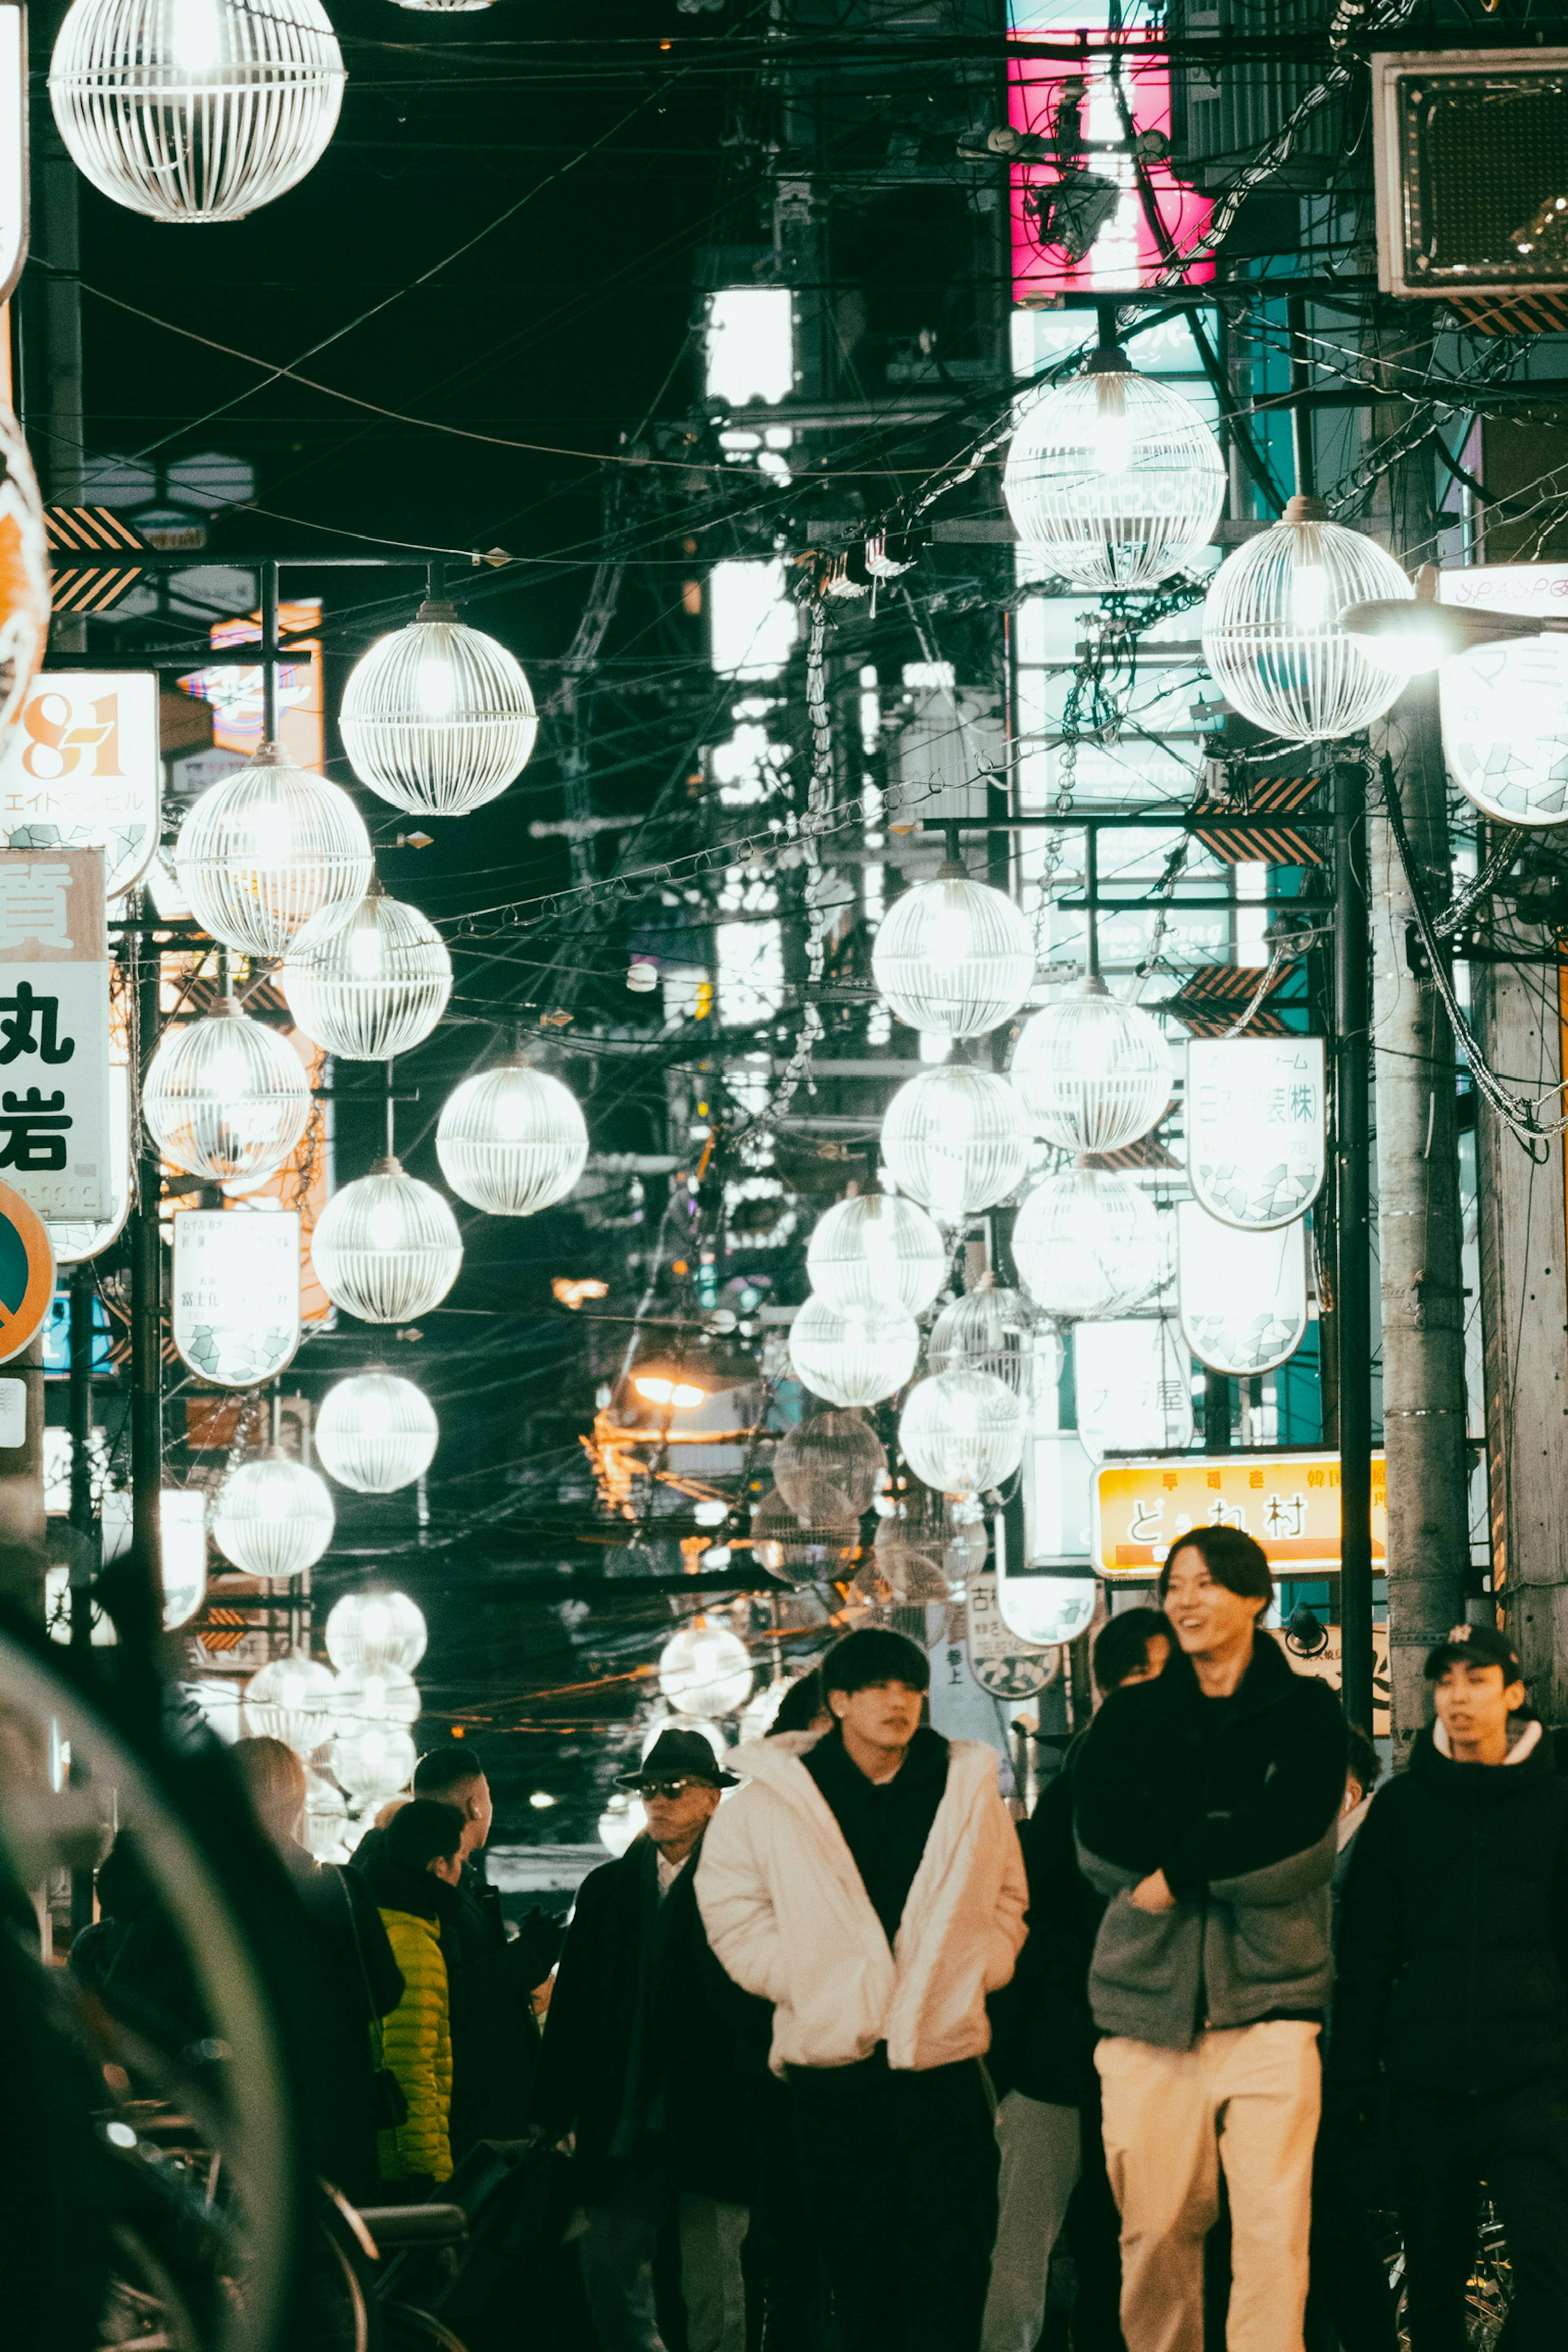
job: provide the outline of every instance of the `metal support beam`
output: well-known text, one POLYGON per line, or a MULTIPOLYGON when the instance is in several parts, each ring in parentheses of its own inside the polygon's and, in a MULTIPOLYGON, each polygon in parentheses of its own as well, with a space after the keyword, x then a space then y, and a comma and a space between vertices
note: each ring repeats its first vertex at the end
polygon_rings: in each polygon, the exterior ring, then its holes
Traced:
POLYGON ((1349 1719, 1371 1729, 1373 1696, 1371 1489, 1371 1353, 1368 932, 1364 770, 1348 761, 1335 771, 1335 866, 1338 899, 1334 940, 1333 1137, 1337 1212, 1334 1324, 1338 1373, 1342 1531, 1341 1595, 1343 1701, 1349 1719))

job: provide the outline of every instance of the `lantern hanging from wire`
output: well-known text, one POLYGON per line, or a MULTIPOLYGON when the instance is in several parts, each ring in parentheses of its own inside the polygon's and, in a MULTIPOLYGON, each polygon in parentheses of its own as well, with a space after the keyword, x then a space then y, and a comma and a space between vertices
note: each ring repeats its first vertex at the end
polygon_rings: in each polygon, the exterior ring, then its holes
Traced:
POLYGON ((75 0, 60 27, 49 67, 49 92, 59 135, 82 173, 111 201, 157 220, 189 225, 235 222, 285 194, 309 173, 325 150, 336 124, 345 74, 332 26, 320 0, 75 0))
POLYGON ((437 930, 417 908, 386 896, 379 883, 375 882, 346 924, 335 924, 320 939, 312 922, 295 940, 276 977, 296 1022, 303 1034, 338 1057, 360 1061, 384 1061, 412 1050, 434 1031, 446 1009, 452 987, 451 958, 437 930))
POLYGON ((770 1574, 800 1585, 812 1585, 847 1574, 859 1547, 860 1530, 840 1490, 826 1486, 809 1498, 804 1510, 795 1508, 776 1487, 761 1499, 752 1517, 752 1551, 755 1563, 770 1574))
POLYGON ((405 1378, 376 1370, 339 1380, 321 1402, 313 1433, 316 1453, 328 1474, 340 1484, 362 1493, 390 1494, 416 1482, 429 1468, 440 1433, 436 1412, 422 1391, 405 1378))
POLYGON ((1076 992, 1030 1016, 1018 1035, 1010 1072, 1012 1083, 1036 1132, 1052 1144, 1076 1153, 1111 1153, 1142 1138, 1158 1124, 1172 1098, 1173 1076, 1169 1050, 1156 1021, 1143 1009, 1111 996, 1099 977, 1091 974, 1076 992))
POLYGON ((948 1063, 923 1071, 897 1090, 885 1116, 880 1140, 882 1159, 903 1192, 923 1205, 942 1227, 952 1228, 1011 1194, 1026 1172, 1030 1150, 1028 1128, 1017 1094, 1005 1077, 963 1063, 948 1063))
POLYGON ((396 1666, 377 1669, 353 1668, 338 1673, 332 1695, 331 1728, 336 1735, 348 1736, 369 1727, 406 1729, 421 1714, 420 1694, 411 1675, 396 1666))
POLYGON ((458 816, 495 798, 521 773, 533 749, 538 723, 528 679, 513 656, 495 639, 460 622, 452 604, 436 598, 422 604, 415 623, 377 641, 350 676, 339 714, 342 740, 356 775, 381 797, 413 814, 458 816))
POLYGON ((222 999, 212 1014, 164 1033, 145 1075, 142 1103, 143 1119, 163 1157, 185 1172, 217 1181, 263 1179, 284 1164, 304 1133, 312 1108, 309 1079, 300 1057, 281 1034, 245 1016, 233 997, 222 999))
POLYGON ((366 1807, 402 1793, 410 1784, 417 1759, 413 1739, 405 1727, 373 1724, 333 1738, 329 1753, 332 1773, 353 1800, 366 1807))
POLYGON ((334 1604, 325 1622, 324 1637, 329 1658, 341 1674, 360 1671, 384 1673, 396 1668, 411 1675, 424 1654, 427 1637, 426 1620, 416 1603, 405 1592, 394 1590, 345 1594, 334 1604))
POLYGON ((247 764, 207 789, 193 804, 181 827, 174 853, 176 877, 195 920, 225 946, 252 955, 280 957, 310 923, 315 947, 349 921, 367 896, 374 872, 369 835, 357 809, 346 792, 301 768, 276 743, 263 743, 247 764))
POLYGON ((933 1299, 948 1270, 948 1253, 937 1226, 921 1207, 894 1194, 857 1193, 831 1206, 817 1222, 807 1248, 807 1268, 815 1290, 830 1304, 843 1307, 900 1305, 913 1315, 933 1299))
POLYGON ((276 1738, 307 1758, 328 1738, 335 1678, 328 1668, 298 1653, 265 1664, 245 1685, 242 1706, 247 1736, 276 1738))
POLYGON ((1289 501, 1283 520, 1235 551, 1217 572, 1205 604, 1202 635, 1205 664, 1228 701, 1241 715, 1269 733, 1294 744, 1340 739, 1359 730, 1388 709, 1408 681, 1408 666, 1377 652, 1378 640, 1350 635, 1340 626, 1340 613, 1355 603, 1413 597, 1413 585, 1392 558, 1370 539, 1330 521, 1321 500, 1300 496, 1289 501))
POLYGON ((1033 1353, 1032 1310, 1019 1291, 997 1286, 988 1273, 976 1287, 945 1307, 933 1323, 927 1349, 927 1363, 932 1373, 963 1370, 984 1371, 1000 1380, 1021 1398, 1026 1394, 1033 1353))
POLYGON ((1010 1017, 1025 1001, 1033 978, 1036 961, 1032 930, 1022 912, 1003 891, 967 878, 957 869, 910 887, 891 905, 879 925, 872 953, 873 979, 890 1010, 909 1026, 922 1033, 961 1038, 987 1033, 1010 1017))
POLYGON ((240 1571, 261 1578, 280 1579, 296 1576, 320 1559, 332 1536, 335 1516, 329 1489, 318 1472, 279 1453, 240 1465, 221 1486, 212 1508, 211 1533, 226 1558, 240 1571))
POLYGON ((331 1198, 311 1236, 310 1254, 317 1275, 331 1301, 365 1322, 405 1324, 433 1308, 451 1289, 462 1264, 463 1246, 450 1205, 433 1187, 407 1175, 394 1157, 376 1161, 370 1174, 343 1187, 331 1198))
POLYGON ((932 1374, 916 1384, 905 1404, 900 1420, 899 1446, 914 1475, 939 1493, 966 1495, 995 1488, 1019 1466, 1023 1451, 1024 1418, 1018 1394, 990 1373, 966 1370, 932 1374))
POLYGON ((858 1519, 868 1509, 888 1469, 884 1446, 858 1411, 816 1412, 785 1434, 773 1451, 773 1472, 776 1489, 794 1511, 814 1511, 824 1486, 843 1496, 846 1516, 858 1519))
POLYGON ((1160 1220, 1141 1187, 1122 1173, 1077 1166, 1047 1179, 1027 1196, 1015 1223, 1013 1254, 1029 1297, 1043 1312, 1065 1318, 1102 1318, 1125 1313, 1152 1298, 1168 1276, 1167 1248, 1160 1220))
POLYGON ((436 1150, 445 1178, 458 1197, 491 1215, 527 1216, 555 1204, 574 1190, 585 1164, 589 1140, 581 1108, 573 1093, 551 1074, 517 1060, 477 1074, 461 1082, 443 1107, 437 1131, 436 1150))
POLYGON ((738 1712, 751 1694, 754 1675, 746 1645, 732 1633, 699 1622, 677 1633, 662 1651, 658 1667, 661 1690, 672 1707, 681 1716, 722 1717, 738 1712))
POLYGON ((833 1404, 846 1408, 866 1406, 895 1394, 910 1378, 918 1358, 921 1334, 911 1314, 895 1303, 838 1306, 815 1294, 799 1308, 790 1330, 789 1348, 792 1369, 808 1391, 833 1404))
POLYGON ((1022 542, 1046 550, 1053 572, 1075 584, 1096 591, 1155 586, 1194 561, 1210 538, 1225 499, 1226 470, 1215 436, 1193 404, 1171 387, 1131 370, 1123 351, 1109 346, 1091 354, 1085 374, 1045 392, 1022 411, 1003 472, 1004 495, 1022 542))
POLYGON ((321 1864, 337 1864, 347 1860, 347 1807, 342 1792, 319 1773, 308 1771, 304 1826, 304 1843, 312 1858, 321 1864))

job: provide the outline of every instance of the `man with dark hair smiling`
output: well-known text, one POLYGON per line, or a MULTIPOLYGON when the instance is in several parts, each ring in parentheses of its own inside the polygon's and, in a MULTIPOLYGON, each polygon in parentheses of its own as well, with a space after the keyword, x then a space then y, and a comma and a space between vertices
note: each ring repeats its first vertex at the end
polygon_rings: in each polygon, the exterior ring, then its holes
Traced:
POLYGON ((806 2187, 830 2278, 836 2352, 868 2352, 895 2341, 906 2352, 973 2352, 978 2343, 994 2216, 995 2150, 981 2058, 990 2041, 984 1996, 1008 1979, 1023 1940, 1026 1889, 1017 1836, 997 1790, 995 1750, 921 1727, 930 1666, 922 1650, 894 1632, 863 1629, 843 1638, 823 1661, 822 1684, 834 1727, 762 1741, 744 1751, 750 1782, 716 1818, 704 1843, 696 1889, 713 1951, 740 1986, 774 2003, 772 2067, 786 2078, 806 2187))
POLYGON ((1319 2032, 1331 1986, 1330 1891, 1345 1780, 1346 1733, 1336 1696, 1326 1683, 1295 1675, 1281 1648, 1256 1629, 1274 1592, 1267 1555, 1241 1529, 1196 1528, 1172 1545, 1158 1587, 1177 1645, 1159 1677, 1112 1693, 1094 1720, 1075 1762, 1076 1829, 1082 1870, 1107 1902, 1089 1975, 1109 2170, 1121 2216, 1121 2325, 1130 2352, 1202 2352, 1204 2239, 1217 2215, 1222 2165, 1230 2197, 1233 2281, 1227 2325, 1227 2352, 1301 2352, 1307 2285, 1310 2173, 1320 2106, 1319 2032))

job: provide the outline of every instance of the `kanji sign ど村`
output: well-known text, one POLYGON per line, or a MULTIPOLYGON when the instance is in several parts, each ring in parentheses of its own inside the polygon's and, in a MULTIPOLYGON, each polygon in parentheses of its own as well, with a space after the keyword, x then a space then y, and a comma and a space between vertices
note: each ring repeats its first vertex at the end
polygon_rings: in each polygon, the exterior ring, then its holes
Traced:
POLYGON ((97 1220, 112 1213, 112 1167, 109 1093, 109 972, 101 849, 55 852, 0 851, 0 1174, 44 1219, 97 1220))
POLYGON ((162 779, 157 676, 153 672, 40 672, 28 688, 0 772, 0 845, 21 849, 99 846, 105 851, 106 895, 118 898, 140 879, 152 859, 158 842, 162 779))
MULTIPOLYGON (((1095 1479, 1094 1564, 1104 1576, 1148 1578, 1158 1570, 1173 1541, 1194 1527, 1226 1524, 1255 1537, 1279 1574, 1337 1570, 1341 1562, 1340 1463, 1336 1454, 1321 1453, 1155 1460, 1104 1466, 1095 1479)), ((1385 1561, 1386 1514, 1384 1458, 1376 1454, 1372 1465, 1372 1547, 1374 1568, 1385 1561)))

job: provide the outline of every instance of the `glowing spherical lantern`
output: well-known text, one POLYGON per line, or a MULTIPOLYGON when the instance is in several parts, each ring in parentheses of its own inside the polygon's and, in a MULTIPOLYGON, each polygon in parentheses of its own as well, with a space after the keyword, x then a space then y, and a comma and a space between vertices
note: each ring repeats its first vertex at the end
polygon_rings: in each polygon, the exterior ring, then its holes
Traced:
POLYGON ((279 1168, 297 1146, 310 1118, 311 1097, 305 1066, 282 1034, 242 1014, 235 999, 224 999, 212 1014, 165 1033, 148 1066, 141 1102, 145 1123, 163 1157, 187 1173, 218 1181, 263 1178, 279 1168))
POLYGON ((945 1601, 949 1596, 949 1582, 942 1559, 940 1531, 934 1537, 919 1512, 912 1517, 901 1514, 884 1520, 879 1528, 872 1552, 871 1572, 881 1580, 893 1605, 910 1606, 945 1601))
POLYGON ((846 1516, 858 1518, 868 1507, 888 1470, 883 1444, 858 1411, 817 1412, 788 1433, 774 1449, 773 1470, 776 1488, 793 1511, 812 1513, 825 1487, 843 1496, 846 1516))
POLYGON ((329 1202, 311 1235, 311 1258, 318 1276, 332 1302, 368 1323, 408 1323, 447 1297, 462 1264, 463 1245, 448 1202, 430 1186, 406 1174, 395 1158, 377 1162, 370 1174, 342 1188, 329 1202))
POLYGON ((304 1843, 314 1860, 325 1864, 346 1861, 347 1807, 342 1791, 318 1773, 307 1773, 304 1843))
POLYGON ((1158 1123, 1172 1098, 1173 1076, 1169 1052, 1157 1023, 1146 1011, 1110 995, 1100 980, 1091 977, 1075 993, 1031 1016, 1019 1034, 1009 1076, 1035 1131, 1053 1144, 1075 1153, 1110 1153, 1143 1137, 1158 1123))
POLYGON ((313 1433, 316 1454, 331 1477, 360 1493, 388 1494, 410 1485, 429 1469, 439 1434, 437 1414, 424 1392, 407 1380, 380 1370, 347 1377, 335 1384, 321 1403, 313 1433))
POLYGON ((882 1160, 904 1193, 922 1204, 943 1227, 951 1227, 1006 1198, 1025 1177, 1030 1154, 1029 1129, 1019 1097, 1006 1078, 961 1062, 924 1069, 897 1091, 885 1116, 880 1140, 882 1160))
POLYGON ((176 876, 196 921, 229 948, 262 956, 282 956, 307 924, 314 924, 313 940, 318 945, 363 904, 374 876, 371 845, 363 819, 346 792, 300 767, 276 744, 265 742, 245 767, 209 787, 192 806, 182 825, 174 852, 176 876))
POLYGON ((646 1812, 641 1801, 627 1791, 616 1791, 610 1798, 596 1825, 600 1843, 616 1859, 623 1855, 646 1827, 646 1812))
POLYGON ((331 23, 319 0, 75 0, 60 27, 50 65, 49 91, 59 135, 82 173, 111 201, 158 220, 189 225, 235 222, 286 193, 308 173, 325 150, 336 124, 345 74, 331 23))
POLYGON ((929 1368, 934 1372, 964 1370, 984 1371, 1003 1381, 1016 1393, 1023 1396, 1027 1383, 1032 1340, 1030 1307, 1018 1291, 996 1286, 987 1276, 979 1286, 944 1308, 932 1326, 927 1351, 929 1368))
POLYGON ((1023 913, 1004 892, 956 874, 913 885, 891 904, 879 929, 871 958, 875 982, 891 1011, 909 1026, 923 1033, 960 1038, 987 1033, 1013 1015, 1026 996, 1036 969, 1033 933, 1023 913))
POLYGON ((324 1636, 329 1658, 340 1673, 402 1671, 410 1675, 425 1653, 427 1635, 423 1613, 410 1597, 399 1591, 377 1591, 345 1595, 334 1604, 325 1622, 324 1636))
POLYGON ((940 1288, 948 1268, 948 1254, 939 1230, 921 1208, 896 1195, 856 1194, 831 1206, 816 1224, 807 1251, 807 1268, 815 1289, 826 1302, 838 1307, 900 1306, 912 1315, 927 1306, 940 1288))
POLYGON ((1355 603, 1413 597, 1413 585, 1391 557, 1368 538, 1330 521, 1321 500, 1299 497, 1289 501, 1284 520, 1238 548, 1220 567, 1205 604, 1202 637, 1206 666, 1230 704, 1254 724, 1292 743, 1335 740, 1357 731, 1388 709, 1408 681, 1408 666, 1377 652, 1378 640, 1350 635, 1340 626, 1340 613, 1355 603))
POLYGON ((790 1329, 790 1358, 795 1373, 813 1394, 845 1408, 868 1405, 894 1394, 910 1378, 919 1355, 919 1328, 909 1311, 892 1303, 837 1307, 818 1295, 803 1303, 790 1329))
POLYGON ((990 1373, 965 1370, 932 1374, 913 1388, 900 1418, 900 1447, 911 1470, 925 1485, 945 1494, 972 1494, 993 1489, 1017 1468, 1022 1458, 1025 1422, 1017 1392, 990 1373))
POLYGON ((300 1654, 271 1660, 250 1677, 243 1691, 243 1716, 247 1736, 279 1738, 305 1757, 312 1753, 328 1738, 335 1678, 328 1668, 300 1654))
POLYGON ((416 1720, 421 1711, 420 1695, 413 1677, 403 1668, 392 1666, 378 1669, 353 1668, 339 1673, 332 1695, 331 1728, 336 1735, 352 1735, 368 1727, 405 1728, 416 1720))
POLYGON ((1124 1314, 1151 1298, 1162 1286, 1169 1272, 1166 1244, 1159 1219, 1142 1190, 1130 1178, 1118 1172, 1075 1166, 1044 1181, 1026 1200, 1014 1226, 1013 1251, 1020 1275, 1034 1303, 1047 1313, 1067 1318, 1100 1318, 1124 1314))
POLYGON ((281 1454, 239 1465, 220 1488, 212 1509, 211 1533, 226 1559, 245 1573, 262 1578, 291 1578, 320 1560, 332 1535, 335 1519, 330 1491, 320 1474, 281 1454))
POLYGON ((417 1759, 413 1739, 405 1728, 372 1724, 334 1738, 330 1750, 331 1768, 341 1785, 362 1807, 374 1804, 401 1793, 410 1784, 417 1759))
POLYGON ((528 680, 513 656, 493 638, 460 622, 449 603, 426 602, 413 624, 381 639, 360 661, 347 682, 340 714, 342 738, 356 775, 386 801, 412 814, 438 816, 461 815, 499 795, 521 773, 533 748, 538 724, 528 680))
POLYGON ((1224 502, 1226 474, 1214 434, 1189 401, 1169 386, 1132 371, 1120 350, 1096 352, 1083 375, 1042 393, 1021 415, 1005 464, 1002 488, 1021 541, 1047 551, 1053 571, 1077 585, 1100 591, 1147 587, 1163 582, 1194 561, 1210 538, 1224 502))
POLYGON ((479 1073, 461 1082, 445 1104, 437 1130, 437 1154, 445 1178, 460 1198, 492 1215, 530 1216, 560 1201, 574 1190, 585 1164, 589 1141, 581 1107, 570 1090, 550 1074, 517 1061, 479 1073))
POLYGON ((276 977, 300 1031, 335 1055, 351 1060, 386 1060, 412 1050, 435 1030, 450 997, 452 975, 449 953, 436 929, 419 910, 387 896, 376 883, 345 925, 332 922, 326 937, 318 938, 312 923, 295 940, 276 977))
POLYGON ((659 1685, 671 1706, 681 1716, 722 1717, 738 1712, 751 1694, 753 1683, 752 1668, 746 1646, 734 1633, 700 1622, 682 1629, 665 1646, 658 1663, 659 1685))
POLYGON ((820 1582, 847 1574, 860 1545, 859 1522, 849 1515, 842 1494, 829 1487, 803 1512, 794 1507, 777 1489, 763 1496, 752 1516, 752 1547, 753 1560, 769 1573, 803 1586, 820 1582))

